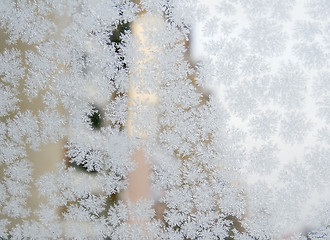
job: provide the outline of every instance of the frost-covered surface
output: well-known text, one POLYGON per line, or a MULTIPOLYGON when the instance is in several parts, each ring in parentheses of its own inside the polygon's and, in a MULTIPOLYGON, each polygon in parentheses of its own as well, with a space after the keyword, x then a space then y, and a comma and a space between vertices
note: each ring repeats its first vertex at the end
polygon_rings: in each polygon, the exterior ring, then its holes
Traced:
POLYGON ((74 1, 51 0, 20 1, 2 0, 0 6, 1 31, 0 78, 0 237, 6 239, 228 239, 330 239, 329 177, 330 135, 330 3, 325 0, 288 1, 282 0, 246 0, 218 1, 210 8, 196 1, 143 0, 139 5, 125 0, 101 1, 84 0, 74 1), (151 189, 158 197, 132 202, 118 199, 129 183, 129 175, 137 167, 133 157, 136 151, 143 151, 150 168, 151 189), (202 28, 204 57, 196 66, 189 61, 186 44, 191 28, 197 21, 202 28), (41 168, 32 157, 46 146, 53 143, 61 144, 63 155, 55 169, 41 168))

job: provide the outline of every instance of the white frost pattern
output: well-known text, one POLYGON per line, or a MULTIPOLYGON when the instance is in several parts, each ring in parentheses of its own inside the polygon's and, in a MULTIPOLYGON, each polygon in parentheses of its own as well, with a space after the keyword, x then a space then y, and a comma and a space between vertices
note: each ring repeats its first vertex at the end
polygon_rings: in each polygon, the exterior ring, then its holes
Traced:
POLYGON ((284 0, 216 0, 208 7, 203 1, 145 0, 138 1, 120 0, 77 0, 34 0, 1 0, 0 8, 0 239, 330 239, 330 163, 330 73, 330 3, 325 0, 288 1, 284 0), (132 176, 144 164, 149 167, 144 176, 150 184, 147 197, 142 194, 138 199, 131 199, 132 176), (190 57, 188 42, 196 24, 204 38, 199 40, 204 53, 196 65, 190 57))

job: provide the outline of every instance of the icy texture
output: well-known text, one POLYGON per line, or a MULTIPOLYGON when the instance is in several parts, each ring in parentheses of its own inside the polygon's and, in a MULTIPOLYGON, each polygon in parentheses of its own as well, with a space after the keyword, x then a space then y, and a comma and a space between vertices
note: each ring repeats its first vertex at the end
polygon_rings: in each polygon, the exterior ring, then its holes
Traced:
POLYGON ((330 221, 329 197, 330 167, 329 160, 330 152, 330 3, 325 0, 288 1, 284 0, 218 0, 210 8, 201 1, 143 0, 138 4, 127 0, 31 1, 2 0, 0 4, 0 170, 0 238, 7 239, 299 239, 330 239, 330 221), (151 197, 133 202, 122 197, 129 183, 130 175, 138 166, 133 157, 139 151, 144 153, 145 160, 150 167, 151 197), (190 58, 186 44, 195 25, 200 27, 204 54, 197 65, 190 58), (47 162, 53 155, 47 147, 60 146, 57 164, 47 162), (42 162, 36 159, 38 153, 47 151, 42 162))

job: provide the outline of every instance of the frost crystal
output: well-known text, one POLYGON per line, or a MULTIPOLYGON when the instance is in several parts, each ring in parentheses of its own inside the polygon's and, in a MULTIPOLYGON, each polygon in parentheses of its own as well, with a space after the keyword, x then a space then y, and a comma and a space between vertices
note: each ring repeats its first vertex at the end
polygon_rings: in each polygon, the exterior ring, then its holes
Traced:
POLYGON ((204 1, 144 0, 139 1, 119 0, 80 0, 76 1, 54 0, 2 0, 0 4, 0 239, 268 239, 330 239, 330 217, 329 163, 330 149, 330 76, 329 71, 330 41, 329 2, 325 0, 286 1, 282 0, 217 0, 207 5, 204 1), (203 53, 195 53, 195 47, 203 53))

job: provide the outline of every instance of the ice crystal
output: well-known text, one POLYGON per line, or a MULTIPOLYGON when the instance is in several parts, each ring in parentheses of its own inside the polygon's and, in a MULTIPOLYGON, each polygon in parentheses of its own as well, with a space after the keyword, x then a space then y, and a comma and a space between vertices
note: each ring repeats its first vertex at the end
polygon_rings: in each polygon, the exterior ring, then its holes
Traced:
POLYGON ((108 1, 104 0, 53 1, 45 0, 1 0, 0 8, 0 239, 330 239, 329 198, 330 90, 329 71, 330 41, 329 2, 324 0, 286 1, 282 0, 234 1, 218 0, 206 5, 204 1, 143 0, 139 1, 119 0, 108 1), (195 44, 202 53, 193 53, 195 44))

